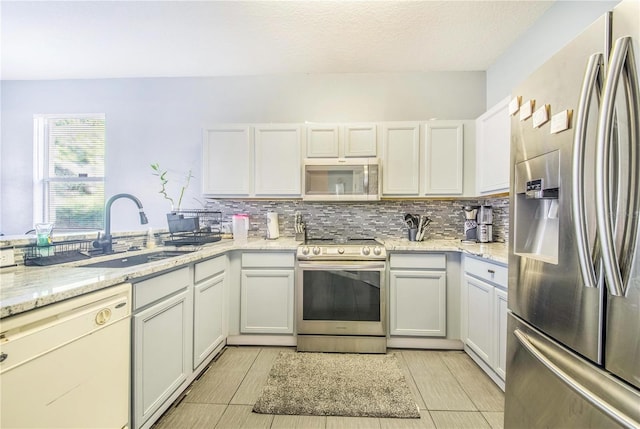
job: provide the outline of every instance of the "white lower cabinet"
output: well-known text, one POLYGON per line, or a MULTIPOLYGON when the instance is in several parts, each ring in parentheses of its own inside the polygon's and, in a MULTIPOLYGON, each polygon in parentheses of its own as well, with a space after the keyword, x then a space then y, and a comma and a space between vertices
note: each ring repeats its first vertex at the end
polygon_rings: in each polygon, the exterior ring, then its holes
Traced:
POLYGON ((193 367, 194 371, 213 352, 224 343, 226 335, 226 291, 225 282, 226 256, 222 256, 195 264, 194 306, 193 343, 193 367))
POLYGON ((507 314, 507 279, 508 271, 506 266, 483 259, 464 255, 464 275, 462 299, 462 334, 465 350, 485 371, 504 390, 505 370, 506 366, 507 314))
POLYGON ((224 345, 227 334, 227 295, 226 278, 227 256, 223 255, 189 265, 140 281, 133 283, 133 297, 134 313, 132 319, 132 390, 131 425, 132 429, 149 428, 164 413, 224 345))
POLYGON ((279 334, 293 334, 294 330, 294 253, 257 252, 245 252, 242 256, 241 287, 240 333, 279 334))
POLYGON ((447 290, 446 273, 446 254, 413 254, 391 254, 390 259, 389 284, 389 302, 390 336, 399 336, 446 337, 446 294, 447 290))
POLYGON ((133 428, 141 428, 148 420, 187 380, 192 371, 191 362, 192 310, 190 268, 183 268, 178 270, 134 284, 134 304, 136 311, 133 317, 133 348, 132 353, 133 365, 132 369, 133 379, 133 428), (147 302, 153 303, 138 312, 138 306, 147 302))
POLYGON ((468 275, 465 275, 465 300, 467 303, 466 316, 466 334, 463 341, 485 361, 489 363, 493 355, 492 347, 493 305, 494 287, 487 283, 476 279, 468 275))
POLYGON ((494 297, 494 331, 493 335, 496 340, 495 348, 496 358, 494 364, 494 370, 504 381, 506 372, 507 329, 507 292, 496 287, 494 297))

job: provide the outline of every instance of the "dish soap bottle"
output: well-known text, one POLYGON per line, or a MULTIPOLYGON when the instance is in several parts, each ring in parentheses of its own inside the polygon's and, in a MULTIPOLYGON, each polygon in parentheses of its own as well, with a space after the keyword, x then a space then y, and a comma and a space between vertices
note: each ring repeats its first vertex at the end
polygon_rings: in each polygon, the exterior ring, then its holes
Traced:
POLYGON ((153 234, 152 228, 149 228, 148 231, 146 243, 146 248, 149 249, 154 249, 156 245, 155 240, 155 238, 153 234))

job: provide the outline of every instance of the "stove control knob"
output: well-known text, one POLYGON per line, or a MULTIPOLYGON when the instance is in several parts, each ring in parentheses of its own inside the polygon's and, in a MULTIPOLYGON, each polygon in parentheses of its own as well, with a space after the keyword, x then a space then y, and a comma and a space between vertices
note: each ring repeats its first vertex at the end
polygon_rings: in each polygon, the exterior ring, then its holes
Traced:
POLYGON ((362 248, 362 254, 365 255, 365 256, 370 254, 371 250, 368 246, 366 246, 362 248))
POLYGON ((382 253, 382 249, 378 246, 376 246, 373 251, 374 251, 375 256, 376 255, 380 255, 382 253))
POLYGON ((338 248, 338 250, 337 250, 339 254, 344 254, 345 251, 344 248, 338 248))
POLYGON ((312 250, 313 254, 315 255, 319 255, 320 253, 320 248, 317 246, 315 246, 312 250))
POLYGON ((308 255, 309 253, 309 249, 306 245, 305 247, 303 247, 301 251, 303 255, 308 255))

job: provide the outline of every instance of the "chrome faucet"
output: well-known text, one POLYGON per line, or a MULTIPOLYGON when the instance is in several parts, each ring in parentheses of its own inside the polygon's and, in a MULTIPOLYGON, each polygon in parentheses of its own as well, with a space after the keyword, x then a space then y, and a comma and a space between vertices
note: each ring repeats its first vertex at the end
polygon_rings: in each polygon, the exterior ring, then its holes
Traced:
POLYGON ((102 248, 103 253, 113 253, 112 247, 111 226, 111 205, 118 199, 123 198, 127 198, 133 201, 137 206, 139 210, 140 222, 142 224, 147 224, 148 220, 145 213, 144 213, 142 204, 139 199, 132 195, 125 193, 121 193, 110 197, 105 206, 105 225, 104 236, 100 237, 99 233, 98 239, 93 242, 93 248, 102 248))

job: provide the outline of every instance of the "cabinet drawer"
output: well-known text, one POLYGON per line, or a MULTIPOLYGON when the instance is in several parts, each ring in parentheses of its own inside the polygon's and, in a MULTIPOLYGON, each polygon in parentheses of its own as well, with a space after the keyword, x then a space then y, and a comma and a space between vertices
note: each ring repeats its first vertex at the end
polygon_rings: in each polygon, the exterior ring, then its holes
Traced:
POLYGON ((194 273, 195 282, 197 283, 205 279, 213 276, 226 270, 226 256, 221 256, 214 258, 201 262, 195 264, 195 275, 194 273))
POLYGON ((479 259, 471 257, 465 256, 465 271, 469 274, 484 280, 498 285, 506 289, 508 282, 508 271, 507 267, 490 262, 484 259, 479 259))
POLYGON ((135 284, 133 288, 134 292, 134 308, 138 309, 163 297, 169 295, 189 286, 190 282, 189 277, 189 268, 185 267, 174 271, 151 278, 135 284))
POLYGON ((242 255, 242 268, 269 268, 290 267, 294 267, 295 264, 294 253, 274 252, 244 252, 242 255))
POLYGON ((446 269, 446 255, 443 253, 408 253, 404 254, 390 254, 390 268, 425 269, 446 269))

